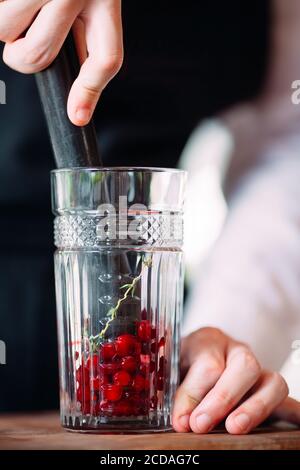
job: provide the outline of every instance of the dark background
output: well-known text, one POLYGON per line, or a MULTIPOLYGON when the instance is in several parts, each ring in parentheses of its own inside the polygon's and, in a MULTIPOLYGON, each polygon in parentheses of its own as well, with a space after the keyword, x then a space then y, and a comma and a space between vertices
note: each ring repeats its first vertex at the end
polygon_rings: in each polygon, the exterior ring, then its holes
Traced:
MULTIPOLYGON (((190 132, 199 121, 257 93, 261 85, 267 59, 270 18, 269 4, 266 0, 236 1, 192 1, 178 2, 179 7, 170 1, 155 2, 145 1, 123 1, 125 48, 125 61, 122 70, 104 92, 96 113, 97 130, 105 165, 175 166, 190 132)), ((32 76, 22 76, 0 63, 0 79, 5 81, 7 86, 7 104, 0 107, 0 339, 7 343, 7 365, 0 365, 0 411, 50 409, 58 406, 55 297, 54 291, 52 221, 50 201, 49 172, 54 166, 51 150, 34 80, 32 76)))

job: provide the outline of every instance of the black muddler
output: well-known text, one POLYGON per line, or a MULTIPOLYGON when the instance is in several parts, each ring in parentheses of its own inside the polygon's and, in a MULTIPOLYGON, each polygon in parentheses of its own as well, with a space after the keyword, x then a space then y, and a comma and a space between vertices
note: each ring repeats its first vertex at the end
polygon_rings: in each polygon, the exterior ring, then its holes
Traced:
MULTIPOLYGON (((45 116, 53 150, 57 169, 63 168, 86 167, 103 167, 97 143, 97 139, 93 120, 87 126, 79 127, 72 124, 67 114, 67 101, 71 87, 79 72, 80 67, 75 44, 72 32, 70 32, 60 52, 55 60, 48 68, 41 72, 36 74, 36 79, 40 97, 45 116)), ((130 272, 130 265, 126 255, 122 254, 120 258, 120 266, 114 266, 114 269, 123 272, 130 272)), ((110 200, 108 192, 106 190, 106 203, 110 200)))
POLYGON ((72 85, 78 74, 80 67, 72 32, 68 36, 59 54, 52 64, 45 70, 36 74, 36 80, 42 105, 46 119, 57 168, 88 167, 102 166, 102 163, 97 145, 97 141, 94 124, 91 121, 87 126, 79 127, 72 124, 68 117, 66 108, 68 96, 72 85))

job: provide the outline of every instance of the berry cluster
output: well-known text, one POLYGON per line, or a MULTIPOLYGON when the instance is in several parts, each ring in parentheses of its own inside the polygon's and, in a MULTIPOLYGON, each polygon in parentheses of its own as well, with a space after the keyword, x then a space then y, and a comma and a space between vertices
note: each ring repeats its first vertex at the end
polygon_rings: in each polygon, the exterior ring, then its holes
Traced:
MULTIPOLYGON (((142 320, 136 323, 135 334, 124 333, 119 335, 112 341, 102 342, 97 351, 90 355, 86 359, 82 358, 81 364, 76 371, 77 400, 81 406, 82 413, 97 416, 113 417, 118 416, 132 416, 147 415, 150 410, 156 409, 158 400, 156 393, 164 389, 166 371, 165 346, 165 338, 156 339, 156 328, 147 320, 142 320)), ((79 358, 78 352, 74 355, 79 358)))

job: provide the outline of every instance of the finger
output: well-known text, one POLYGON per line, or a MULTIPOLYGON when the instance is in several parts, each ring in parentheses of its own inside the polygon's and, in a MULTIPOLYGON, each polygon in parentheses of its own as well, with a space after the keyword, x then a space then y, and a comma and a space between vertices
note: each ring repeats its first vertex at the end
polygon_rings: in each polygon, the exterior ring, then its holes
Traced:
POLYGON ((77 53, 79 60, 80 65, 82 65, 85 61, 86 60, 88 55, 87 51, 86 38, 86 34, 85 25, 82 19, 80 18, 76 18, 72 28, 74 38, 76 46, 77 53))
POLYGON ((280 405, 279 407, 274 410, 273 415, 275 417, 280 419, 291 423, 300 425, 300 402, 290 397, 287 397, 280 405))
POLYGON ((190 418, 190 425, 192 430, 196 433, 206 433, 213 429, 230 411, 240 400, 251 387, 256 383, 261 373, 260 366, 252 353, 247 347, 240 345, 234 345, 228 353, 227 365, 222 375, 214 387, 208 393, 199 405, 194 410, 190 418))
POLYGON ((35 16, 42 6, 46 4, 49 0, 8 0, 0 3, 0 41, 7 42, 13 42, 30 26, 35 16))
POLYGON ((261 379, 255 388, 254 394, 229 415, 225 423, 227 431, 232 434, 245 434, 263 422, 280 404, 288 395, 288 388, 285 381, 279 373, 264 373, 261 379))
MULTIPOLYGON (((225 367, 225 343, 223 340, 214 342, 205 338, 203 334, 202 338, 197 335, 197 343, 193 345, 193 338, 189 338, 188 342, 190 351, 193 358, 193 362, 184 379, 177 391, 175 398, 172 422, 174 429, 178 432, 186 432, 190 430, 189 420, 192 412, 208 392, 216 383, 221 375, 225 367)), ((183 344, 183 353, 185 348, 183 344)), ((186 358, 186 353, 183 354, 186 358)))
POLYGON ((82 66, 78 77, 71 90, 68 102, 68 112, 70 120, 76 125, 84 125, 88 123, 93 113, 102 91, 108 83, 116 74, 119 70, 122 64, 123 56, 123 39, 121 13, 121 1, 102 1, 94 2, 94 8, 85 12, 82 16, 86 26, 86 38, 88 53, 88 57, 82 66))
POLYGON ((4 50, 3 59, 7 65, 16 70, 25 73, 36 73, 47 67, 56 57, 80 9, 82 2, 70 0, 53 0, 44 6, 29 29, 24 38, 19 39, 12 43, 6 44, 4 50))

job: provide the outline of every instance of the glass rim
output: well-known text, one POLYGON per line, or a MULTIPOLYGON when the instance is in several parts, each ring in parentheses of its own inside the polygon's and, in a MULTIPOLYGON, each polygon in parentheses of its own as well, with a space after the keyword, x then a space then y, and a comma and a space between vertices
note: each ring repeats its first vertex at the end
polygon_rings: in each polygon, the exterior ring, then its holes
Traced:
POLYGON ((63 168, 51 170, 51 174, 57 174, 71 172, 77 173, 84 172, 88 173, 91 172, 106 172, 127 173, 132 172, 155 173, 162 173, 160 174, 168 173, 180 174, 184 175, 188 172, 182 169, 161 167, 153 167, 131 166, 118 166, 110 167, 106 166, 102 167, 98 167, 92 166, 94 167, 77 167, 63 168))

